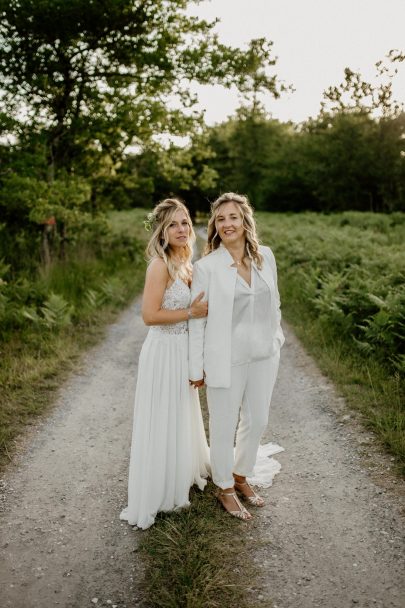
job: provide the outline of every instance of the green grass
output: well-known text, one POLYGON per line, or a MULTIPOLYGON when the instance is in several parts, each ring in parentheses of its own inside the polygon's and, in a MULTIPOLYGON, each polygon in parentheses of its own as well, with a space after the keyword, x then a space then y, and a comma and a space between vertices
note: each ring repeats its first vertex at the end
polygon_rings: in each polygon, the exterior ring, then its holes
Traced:
POLYGON ((55 390, 73 369, 83 351, 101 339, 105 325, 112 322, 119 311, 142 289, 145 270, 143 251, 147 236, 143 228, 144 210, 135 210, 130 213, 131 222, 125 214, 115 212, 110 215, 111 231, 92 242, 80 243, 70 250, 67 262, 55 262, 47 273, 40 268, 37 275, 29 279, 25 277, 14 283, 5 284, 7 300, 2 321, 2 336, 0 347, 0 467, 11 459, 18 435, 52 404, 55 390), (30 320, 23 315, 23 311, 30 313, 30 320), (50 294, 56 294, 56 300, 51 298, 50 294))
POLYGON ((248 588, 255 585, 255 568, 249 553, 250 549, 246 531, 250 525, 233 519, 222 510, 215 497, 214 485, 210 484, 203 494, 197 490, 191 490, 191 508, 166 515, 161 514, 152 528, 145 532, 140 547, 141 554, 146 561, 146 567, 143 583, 143 592, 147 606, 159 608, 218 608, 226 606, 238 606, 242 608, 261 606, 269 606, 269 603, 255 602, 252 590, 248 588))
POLYGON ((277 259, 283 316, 292 326, 306 348, 317 361, 322 371, 332 379, 352 409, 356 411, 365 425, 372 428, 386 449, 395 457, 398 470, 405 474, 405 421, 403 352, 405 320, 405 267, 403 253, 403 244, 405 240, 405 214, 396 213, 390 216, 380 214, 348 212, 327 216, 311 213, 289 215, 258 213, 258 223, 262 241, 272 247, 277 259))
MULTIPOLYGON (((158 513, 155 524, 143 534, 140 544, 140 553, 145 561, 142 588, 145 605, 151 608, 221 608, 231 606, 242 608, 271 608, 272 604, 270 600, 256 600, 261 591, 256 587, 257 568, 252 559, 252 552, 259 541, 252 539, 252 527, 255 521, 242 522, 227 515, 216 498, 217 487, 211 481, 202 493, 193 487, 190 494, 190 508, 167 514, 158 513)), ((206 433, 208 433, 208 410, 205 390, 201 389, 200 399, 206 433)))

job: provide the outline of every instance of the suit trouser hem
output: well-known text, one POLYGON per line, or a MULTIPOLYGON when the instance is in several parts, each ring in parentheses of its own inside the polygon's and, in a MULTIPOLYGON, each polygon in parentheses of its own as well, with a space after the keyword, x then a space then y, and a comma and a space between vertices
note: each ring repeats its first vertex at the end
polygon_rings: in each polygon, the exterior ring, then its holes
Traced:
POLYGON ((214 484, 221 489, 228 489, 233 487, 234 485, 234 478, 231 479, 233 480, 222 482, 224 481, 218 481, 214 479, 213 480, 214 484))

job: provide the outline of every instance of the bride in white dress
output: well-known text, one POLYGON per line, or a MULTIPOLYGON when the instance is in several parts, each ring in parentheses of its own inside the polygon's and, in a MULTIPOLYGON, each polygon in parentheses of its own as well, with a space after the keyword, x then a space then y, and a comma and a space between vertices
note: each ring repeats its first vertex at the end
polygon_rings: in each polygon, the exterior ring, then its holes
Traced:
POLYGON ((189 505, 189 490, 194 483, 203 490, 209 470, 209 453, 201 413, 198 392, 188 384, 188 319, 207 317, 207 303, 202 301, 203 294, 199 294, 190 305, 190 294, 192 246, 195 236, 187 208, 177 199, 166 199, 157 205, 150 216, 153 233, 147 247, 149 262, 145 283, 142 308, 142 315, 146 325, 151 326, 140 355, 135 400, 128 486, 128 506, 122 511, 120 518, 142 529, 146 529, 152 525, 158 512, 175 510, 189 505))

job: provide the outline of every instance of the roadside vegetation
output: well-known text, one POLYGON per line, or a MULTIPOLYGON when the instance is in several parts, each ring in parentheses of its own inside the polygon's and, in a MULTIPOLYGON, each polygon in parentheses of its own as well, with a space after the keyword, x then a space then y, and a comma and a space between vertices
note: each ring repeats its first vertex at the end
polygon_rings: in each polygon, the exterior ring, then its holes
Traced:
POLYGON ((394 213, 389 215, 370 213, 346 212, 339 214, 325 215, 310 213, 291 215, 258 213, 258 219, 263 242, 271 245, 277 258, 283 313, 307 348, 315 357, 323 371, 336 383, 350 406, 358 411, 364 423, 373 429, 383 444, 395 458, 401 470, 405 473, 405 269, 403 250, 405 236, 405 213, 394 213))
POLYGON ((17 273, 4 263, 0 267, 0 465, 10 460, 17 434, 50 404, 53 394, 81 352, 102 337, 105 324, 112 321, 115 314, 125 306, 142 287, 145 266, 143 249, 147 235, 143 226, 145 210, 133 210, 131 214, 131 224, 126 223, 125 213, 111 213, 104 223, 102 235, 82 234, 75 244, 67 248, 66 259, 53 262, 47 270, 40 267, 17 273))

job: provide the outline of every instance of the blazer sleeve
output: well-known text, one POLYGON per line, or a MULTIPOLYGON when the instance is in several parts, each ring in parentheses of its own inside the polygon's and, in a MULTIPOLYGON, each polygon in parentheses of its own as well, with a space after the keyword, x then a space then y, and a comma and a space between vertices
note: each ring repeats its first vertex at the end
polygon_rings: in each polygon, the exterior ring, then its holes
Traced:
POLYGON ((266 247, 266 251, 268 255, 268 259, 271 267, 274 279, 275 290, 276 302, 276 310, 277 328, 275 336, 280 342, 280 348, 285 343, 285 337, 281 325, 280 297, 278 288, 277 267, 275 257, 271 249, 266 247))
MULTIPOLYGON (((207 317, 203 318, 189 320, 189 379, 195 381, 203 379, 204 375, 204 369, 203 365, 204 357, 204 340, 207 317)), ((193 277, 191 287, 191 298, 193 301, 199 293, 204 292, 204 300, 208 300, 208 276, 206 271, 197 262, 193 268, 193 277)))

